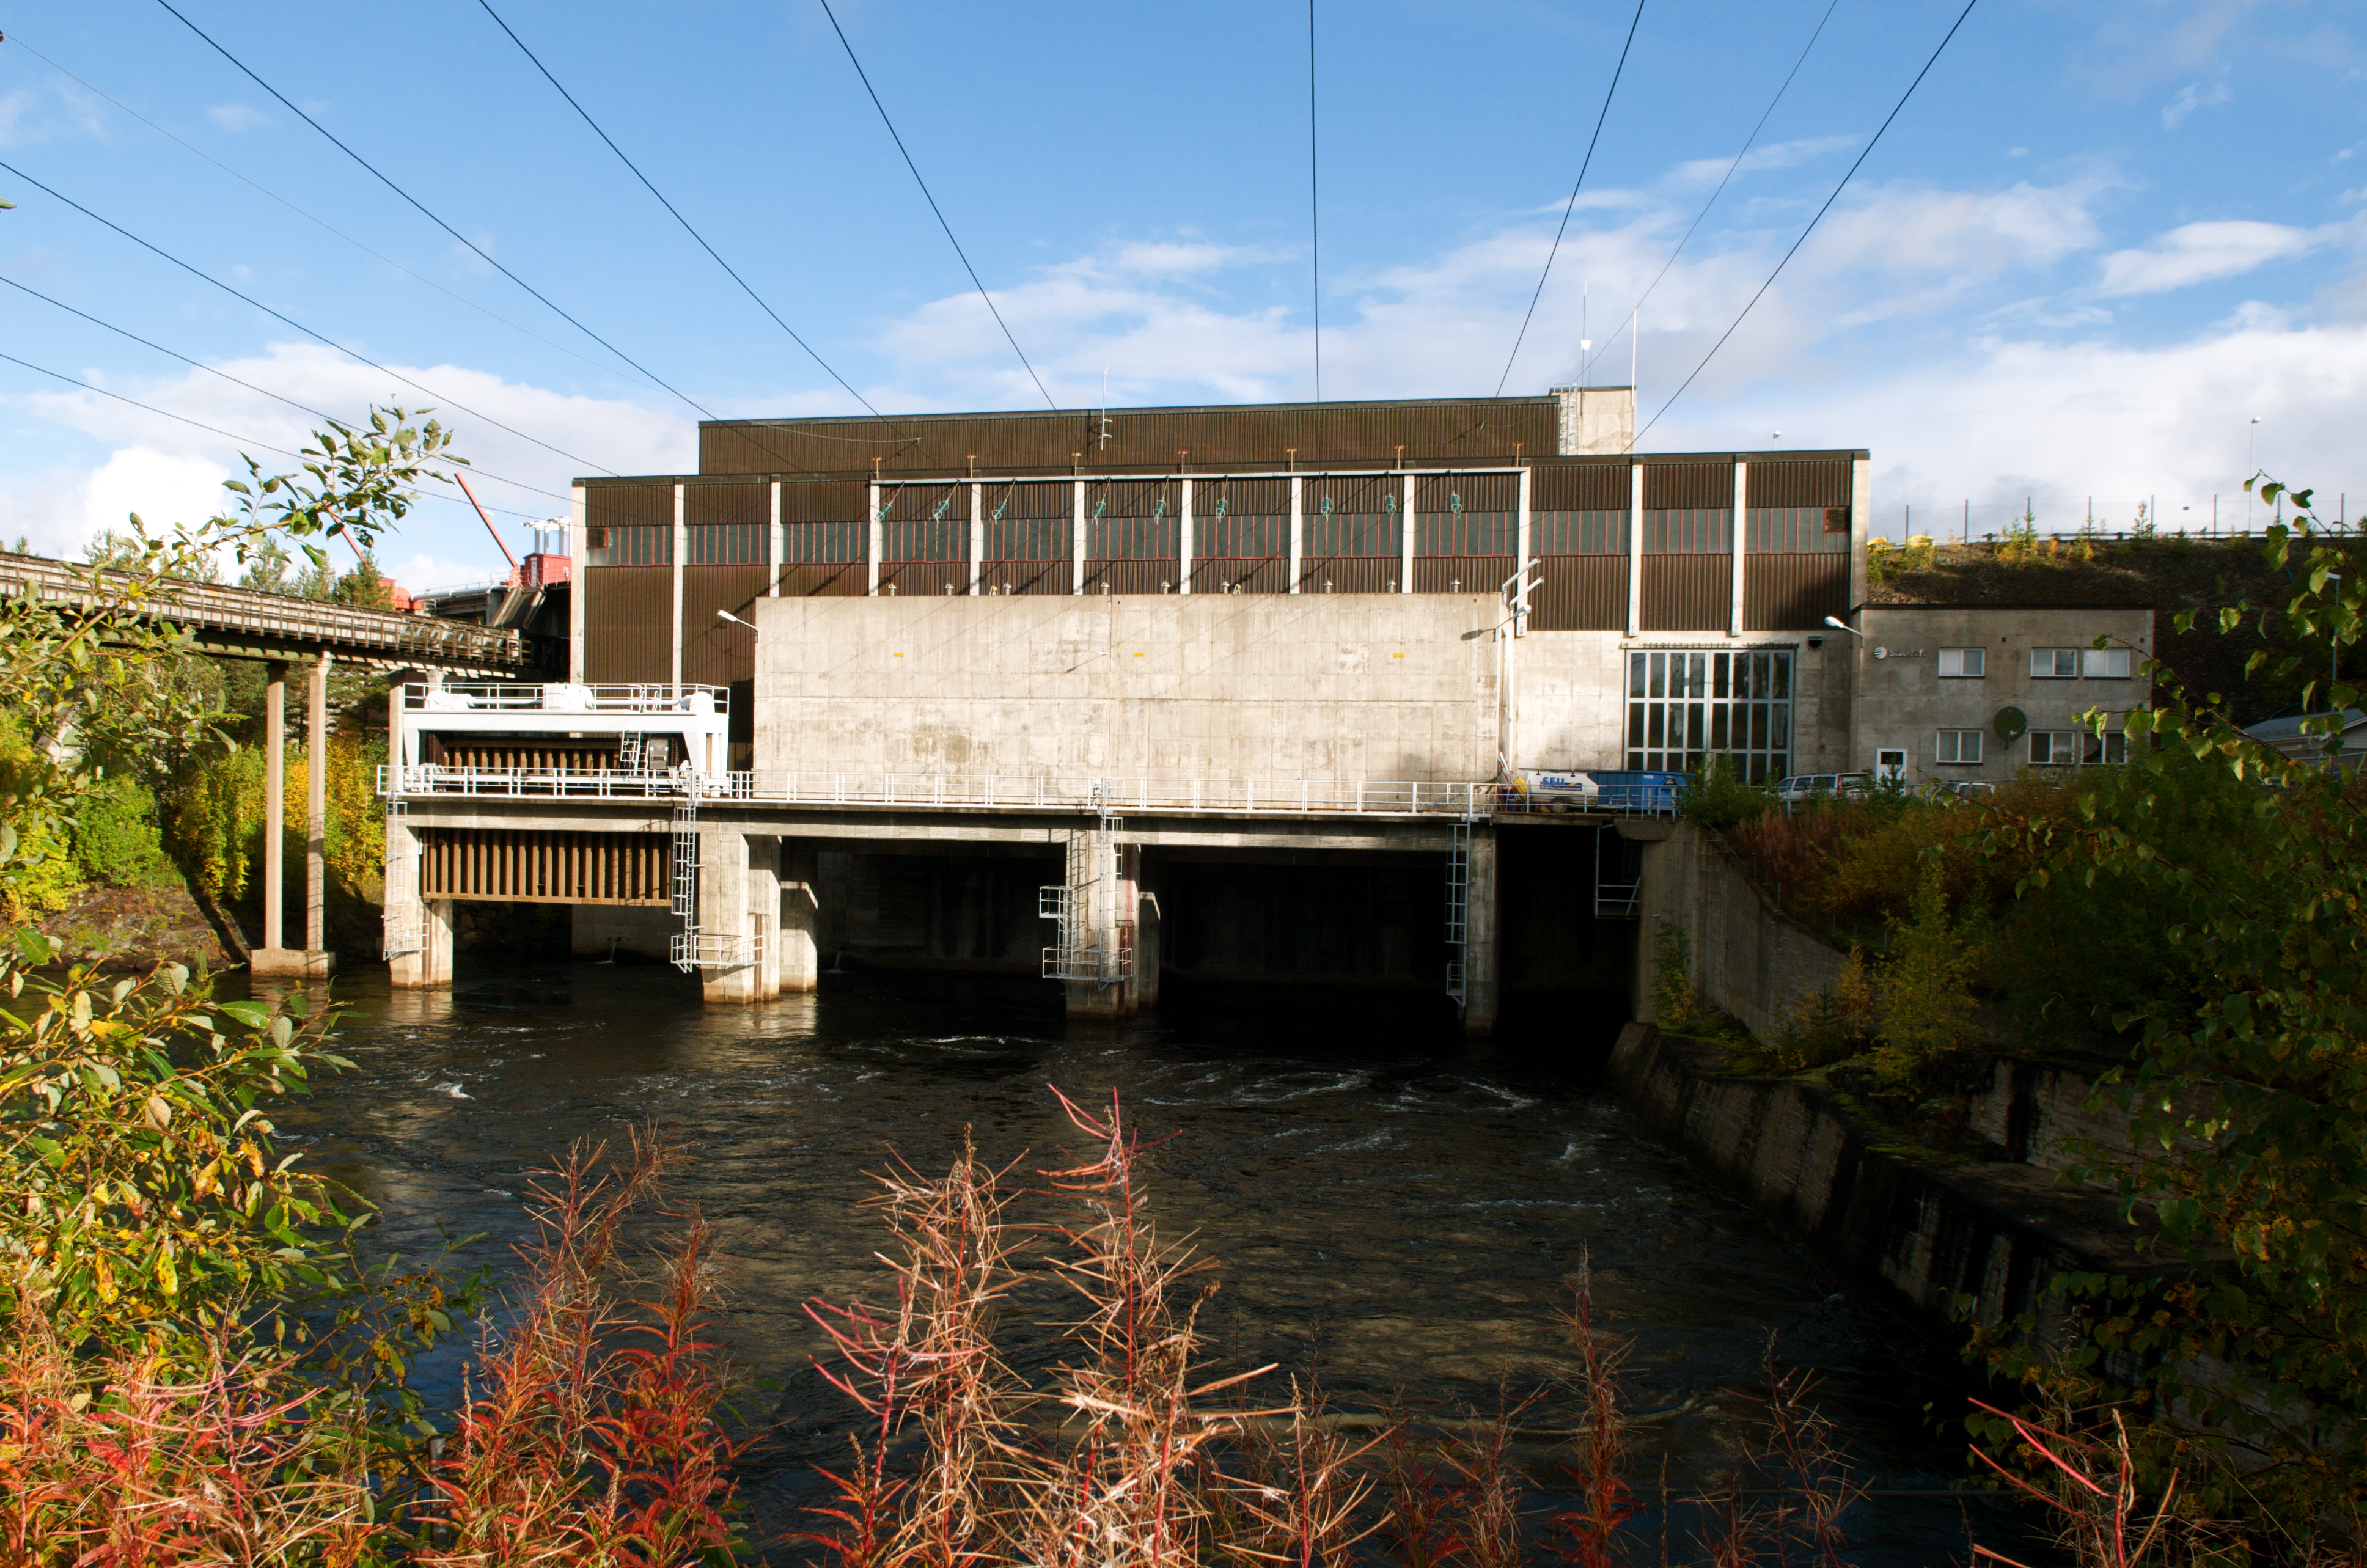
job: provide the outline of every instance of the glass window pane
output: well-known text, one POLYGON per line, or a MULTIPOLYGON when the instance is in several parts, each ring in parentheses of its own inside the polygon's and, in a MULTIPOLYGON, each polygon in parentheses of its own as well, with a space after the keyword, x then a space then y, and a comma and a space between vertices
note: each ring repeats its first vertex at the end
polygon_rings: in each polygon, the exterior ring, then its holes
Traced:
POLYGON ((1667 655, 1663 653, 1652 653, 1650 657, 1650 668, 1648 695, 1656 698, 1667 695, 1667 655))
POLYGON ((1645 681, 1646 655, 1638 652, 1630 654, 1629 668, 1629 697, 1640 698, 1646 695, 1645 681))
POLYGON ((1729 696, 1730 672, 1730 655, 1722 652, 1715 655, 1713 662, 1713 697, 1724 699, 1729 696))

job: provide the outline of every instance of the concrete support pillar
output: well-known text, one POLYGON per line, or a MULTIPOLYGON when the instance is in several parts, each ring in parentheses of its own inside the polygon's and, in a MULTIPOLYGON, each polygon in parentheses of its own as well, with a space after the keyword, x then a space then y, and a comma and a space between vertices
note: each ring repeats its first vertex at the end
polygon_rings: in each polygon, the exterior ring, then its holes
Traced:
MULTIPOLYGON (((770 512, 767 547, 768 585, 766 592, 768 597, 778 597, 784 569, 785 544, 783 520, 783 484, 778 479, 770 482, 770 512)), ((571 597, 571 603, 582 593, 578 589, 571 597)), ((583 581, 579 572, 575 581, 583 581)))
POLYGON ((407 988, 450 987, 454 978, 454 901, 443 898, 424 903, 424 949, 413 956, 409 980, 398 978, 395 983, 407 988))
POLYGON ((669 558, 671 562, 671 657, 669 680, 672 685, 679 689, 684 678, 685 616, 685 570, 687 552, 686 513, 686 487, 679 483, 674 486, 674 505, 669 558))
POLYGON ((1415 510, 1418 499, 1418 478, 1409 472, 1402 479, 1402 499, 1400 513, 1399 571, 1399 592, 1410 594, 1414 590, 1414 563, 1416 544, 1415 510))
POLYGON ((749 838, 736 827, 705 827, 700 829, 701 863, 698 874, 698 931, 733 961, 698 968, 704 1000, 709 1003, 747 1003, 759 999, 761 966, 754 961, 752 940, 755 934, 750 898, 749 838))
POLYGON ((1287 592, 1292 594, 1299 593, 1303 565, 1303 480, 1294 475, 1288 481, 1290 501, 1289 535, 1287 552, 1287 592))
POLYGON ((1179 578, 1177 591, 1179 594, 1190 594, 1195 544, 1195 534, 1194 485, 1191 477, 1182 477, 1179 482, 1180 496, 1179 517, 1179 578))
POLYGON ((1497 1021, 1500 999, 1500 948, 1496 835, 1491 829, 1476 828, 1471 838, 1468 864, 1469 883, 1466 929, 1464 1033, 1477 1037, 1492 1035, 1497 1021))
POLYGON ((583 485, 571 486, 571 520, 569 529, 571 586, 569 610, 568 680, 575 684, 584 682, 587 601, 590 592, 587 497, 583 485))
POLYGON ((778 990, 800 994, 817 989, 820 972, 818 944, 819 909, 817 852, 796 840, 783 840, 778 874, 778 990))
POLYGON ((1080 595, 1083 593, 1087 544, 1086 483, 1082 479, 1073 480, 1070 593, 1080 595))
POLYGON ((1132 981, 1133 1001, 1138 1010, 1155 1009, 1159 998, 1163 914, 1154 890, 1138 867, 1138 899, 1132 981))
POLYGON ((324 653, 314 661, 309 672, 307 728, 306 948, 309 953, 325 954, 325 868, 326 778, 329 744, 327 691, 330 658, 324 653))
POLYGON ((877 597, 879 592, 880 562, 883 542, 881 487, 876 480, 868 487, 866 537, 866 594, 877 597))
POLYGON ((266 829, 264 838, 263 919, 263 948, 269 950, 284 949, 284 904, 285 716, 286 662, 271 661, 266 666, 266 829))
POLYGON ((782 950, 779 932, 781 903, 778 874, 778 840, 760 840, 752 844, 747 886, 751 935, 757 942, 755 991, 760 999, 776 998, 782 992, 780 957, 782 950))
POLYGON ((1112 955, 1111 966, 1122 975, 1116 987, 1117 1010, 1121 1016, 1133 1014, 1139 1009, 1139 940, 1141 926, 1140 845, 1134 844, 1113 845, 1112 861, 1116 874, 1112 912, 1111 941, 1107 949, 1112 955))
POLYGON ((1098 827, 1072 832, 1066 855, 1066 880, 1070 900, 1070 939, 1073 959, 1087 949, 1100 955, 1095 974, 1070 978, 1066 983, 1066 1008, 1069 1017, 1117 1017, 1128 1010, 1128 989, 1119 971, 1119 955, 1131 940, 1131 929, 1121 931, 1121 909, 1130 929, 1132 915, 1127 901, 1135 890, 1130 865, 1121 886, 1119 855, 1111 835, 1098 827))
POLYGON ((421 896, 422 835, 406 816, 398 812, 390 814, 386 822, 385 879, 383 903, 385 946, 391 985, 397 989, 419 988, 433 984, 448 984, 450 974, 448 902, 446 919, 442 981, 428 981, 431 918, 421 896))
POLYGON ((1733 465, 1730 551, 1731 572, 1728 636, 1740 637, 1744 630, 1748 530, 1748 461, 1737 457, 1733 465))
POLYGON ((1630 502, 1627 547, 1626 634, 1631 637, 1640 634, 1640 622, 1643 550, 1644 543, 1645 470, 1643 465, 1630 461, 1630 502))
POLYGON ((968 596, 979 596, 981 591, 980 582, 985 545, 986 517, 983 510, 982 485, 975 480, 968 485, 968 518, 967 552, 968 567, 968 596))

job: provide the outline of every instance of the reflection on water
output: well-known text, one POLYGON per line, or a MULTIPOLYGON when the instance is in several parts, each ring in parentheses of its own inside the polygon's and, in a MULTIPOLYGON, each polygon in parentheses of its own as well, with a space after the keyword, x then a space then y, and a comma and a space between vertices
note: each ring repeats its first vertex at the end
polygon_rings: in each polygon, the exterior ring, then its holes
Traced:
MULTIPOLYGON (((945 1165, 968 1126, 991 1157, 1034 1150, 1040 1169, 1067 1140, 1047 1083, 1083 1097, 1118 1091, 1147 1132, 1174 1134, 1155 1165, 1158 1216, 1217 1262, 1224 1288, 1208 1320, 1225 1358, 1315 1372, 1340 1406, 1494 1404, 1503 1380, 1524 1389, 1567 1370, 1557 1316, 1582 1256, 1591 1256, 1603 1319, 1634 1342, 1624 1403, 1660 1416, 1639 1433, 1639 1463, 1682 1484, 1714 1476, 1732 1453, 1770 1333, 1785 1362, 1822 1370, 1827 1405, 1883 1490, 1942 1489, 1964 1474, 1959 1451, 1919 1433, 1923 1401, 1941 1397, 1949 1359, 1636 1130, 1632 1115, 1591 1083, 1616 1014, 1522 1025, 1495 1052, 1472 1055, 1396 998, 1258 992, 1170 998, 1160 1014, 1116 1023, 1068 1023, 1049 986, 939 976, 831 976, 822 994, 708 1010, 672 969, 576 964, 467 977, 453 991, 390 993, 377 971, 338 982, 338 996, 357 1009, 337 1048, 357 1066, 280 1119, 293 1144, 382 1209, 387 1244, 415 1254, 449 1235, 483 1236, 463 1255, 497 1263, 526 1227, 517 1203, 528 1171, 570 1143, 651 1121, 687 1142, 694 1158, 673 1190, 715 1223, 728 1308, 721 1336, 742 1364, 776 1386, 777 1429, 745 1483, 762 1523, 779 1529, 806 1495, 808 1461, 842 1453, 846 1411, 809 1369, 821 1344, 799 1303, 879 1292, 866 1178, 892 1147, 921 1168, 945 1165)), ((1891 1495, 1866 1504, 1855 1524, 1864 1562, 1918 1565, 1961 1556, 1961 1506, 1954 1499, 1891 1495)), ((457 1366, 435 1372, 448 1395, 457 1366)))

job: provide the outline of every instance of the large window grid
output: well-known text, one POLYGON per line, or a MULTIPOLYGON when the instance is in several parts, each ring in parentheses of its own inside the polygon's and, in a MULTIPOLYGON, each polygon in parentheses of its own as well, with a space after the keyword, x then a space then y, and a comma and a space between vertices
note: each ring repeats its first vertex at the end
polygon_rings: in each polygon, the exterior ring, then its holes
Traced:
POLYGON ((1699 769, 1710 755, 1726 755, 1737 777, 1754 784, 1783 778, 1790 772, 1792 650, 1767 649, 1738 652, 1695 650, 1629 651, 1626 766, 1636 770, 1682 772, 1699 769))
POLYGON ((1208 512, 1195 511, 1195 558, 1273 558, 1288 555, 1287 537, 1290 519, 1287 513, 1234 513, 1229 496, 1218 496, 1208 512))
POLYGON ((1401 481, 1393 476, 1379 476, 1370 479, 1327 482, 1319 491, 1312 486, 1303 497, 1306 557, 1398 558, 1401 547, 1401 481))
POLYGON ((1644 513, 1643 551, 1647 554, 1722 554, 1730 550, 1731 507, 1648 510, 1644 513))
POLYGON ((1621 510, 1543 511, 1532 513, 1531 529, 1532 553, 1537 556, 1560 555, 1625 555, 1628 549, 1628 511, 1621 510))
POLYGON ((881 559, 889 563, 951 562, 967 560, 968 541, 968 485, 948 485, 942 487, 900 486, 891 491, 884 503, 881 525, 881 559))
POLYGON ((1132 483, 1121 481, 1095 485, 1088 492, 1086 556, 1090 558, 1107 560, 1174 560, 1180 556, 1180 497, 1173 484, 1164 481, 1132 483))
POLYGON ((672 565, 672 527, 645 525, 608 526, 594 525, 587 530, 587 566, 623 566, 672 565))
POLYGON ((783 526, 783 554, 786 564, 842 564, 864 560, 865 543, 863 525, 858 521, 839 521, 785 523, 783 526))
POLYGON ((983 559, 1017 562, 1053 561, 1069 558, 1072 523, 1066 487, 1012 485, 998 495, 991 494, 984 529, 983 559))
POLYGON ((1450 511, 1416 513, 1415 553, 1419 556, 1455 558, 1512 556, 1517 551, 1518 514, 1512 512, 1473 512, 1462 508, 1460 495, 1450 495, 1450 511))
POLYGON ((768 525, 757 523, 735 523, 718 525, 692 525, 686 528, 689 565, 763 564, 764 560, 768 525))
POLYGON ((1846 552, 1851 543, 1851 511, 1845 507, 1748 507, 1745 536, 1747 552, 1757 554, 1846 552))

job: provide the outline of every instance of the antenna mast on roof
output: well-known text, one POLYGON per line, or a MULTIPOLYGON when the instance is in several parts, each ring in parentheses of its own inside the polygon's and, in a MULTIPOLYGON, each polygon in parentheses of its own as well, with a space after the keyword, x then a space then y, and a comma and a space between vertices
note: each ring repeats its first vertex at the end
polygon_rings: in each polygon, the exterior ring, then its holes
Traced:
POLYGON ((1107 387, 1108 368, 1104 367, 1101 406, 1097 420, 1097 447, 1105 448, 1108 444, 1111 421, 1108 413, 1107 387))

